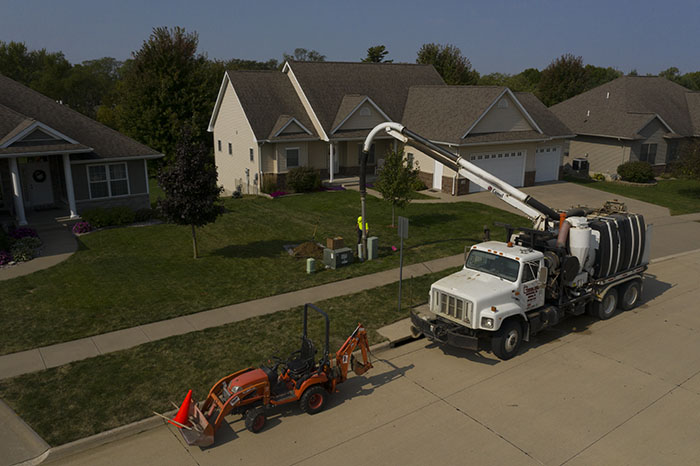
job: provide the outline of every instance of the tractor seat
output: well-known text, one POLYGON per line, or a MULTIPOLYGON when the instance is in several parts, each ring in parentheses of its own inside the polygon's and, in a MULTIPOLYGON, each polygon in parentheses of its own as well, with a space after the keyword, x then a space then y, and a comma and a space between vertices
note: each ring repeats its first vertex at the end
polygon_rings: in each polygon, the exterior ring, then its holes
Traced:
POLYGON ((289 370, 292 377, 297 378, 302 376, 313 368, 315 364, 314 360, 315 358, 316 350, 312 341, 306 337, 302 337, 302 342, 301 349, 293 354, 298 354, 298 357, 287 362, 287 367, 289 370))

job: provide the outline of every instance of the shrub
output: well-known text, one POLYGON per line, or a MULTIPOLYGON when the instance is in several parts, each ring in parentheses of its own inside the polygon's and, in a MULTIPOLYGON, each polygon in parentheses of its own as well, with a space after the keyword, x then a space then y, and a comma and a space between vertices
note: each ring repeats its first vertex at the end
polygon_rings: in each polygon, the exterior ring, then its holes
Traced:
POLYGON ((148 208, 143 208, 145 209, 140 209, 134 212, 134 218, 135 222, 145 222, 150 220, 154 218, 154 213, 152 209, 148 208))
POLYGON ((5 232, 5 230, 0 227, 0 251, 5 251, 9 250, 12 240, 10 236, 5 232))
POLYGON ((618 166, 617 171, 623 181, 642 183, 650 182, 654 180, 654 175, 652 167, 648 162, 638 161, 630 161, 618 166))
POLYGON ((36 249, 42 245, 41 240, 37 237, 25 237, 15 241, 10 248, 10 253, 16 262, 21 262, 30 260, 34 257, 36 249))
POLYGON ((0 266, 6 265, 14 260, 10 252, 4 250, 0 250, 0 266))
POLYGON ((118 207, 106 208, 97 208, 88 210, 81 214, 83 220, 89 223, 94 228, 100 228, 108 226, 116 226, 134 223, 136 220, 136 213, 131 209, 124 206, 116 206, 118 207))
POLYGON ((27 237, 38 237, 37 233, 34 229, 27 227, 20 227, 11 231, 10 234, 11 237, 18 240, 27 237))
POLYGON ((287 175, 287 186, 291 188, 296 192, 307 192, 320 189, 321 185, 320 175, 316 170, 310 167, 302 166, 290 170, 287 175))
POLYGON ((412 191, 421 191, 427 189, 427 187, 423 181, 419 178, 416 178, 413 182, 411 186, 412 191))
POLYGON ((605 181, 606 179, 604 174, 600 173, 596 173, 592 175, 591 178, 596 181, 605 181))
POLYGON ((276 180, 275 175, 271 174, 263 174, 262 179, 261 192, 268 194, 270 194, 278 190, 277 185, 275 181, 276 180))
POLYGON ((85 221, 81 221, 74 224, 72 230, 74 234, 84 234, 89 232, 92 230, 92 226, 87 222, 85 221))

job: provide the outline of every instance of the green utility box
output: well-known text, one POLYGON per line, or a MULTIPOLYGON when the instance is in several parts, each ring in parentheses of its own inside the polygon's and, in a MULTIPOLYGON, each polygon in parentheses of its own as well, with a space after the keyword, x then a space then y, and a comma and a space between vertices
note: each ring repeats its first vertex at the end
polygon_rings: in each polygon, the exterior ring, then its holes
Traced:
POLYGON ((308 258, 306 262, 306 270, 307 274, 311 274, 315 272, 316 267, 315 262, 316 262, 314 258, 308 258))

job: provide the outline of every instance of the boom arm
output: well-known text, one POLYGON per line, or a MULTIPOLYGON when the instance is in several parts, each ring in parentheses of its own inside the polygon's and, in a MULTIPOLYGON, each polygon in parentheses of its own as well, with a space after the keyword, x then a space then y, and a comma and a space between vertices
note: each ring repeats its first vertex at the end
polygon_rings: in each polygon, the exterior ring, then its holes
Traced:
POLYGON ((373 367, 369 359, 369 345, 366 331, 361 323, 357 327, 337 352, 336 355, 336 365, 340 370, 339 379, 336 383, 341 383, 347 379, 348 369, 349 365, 352 364, 352 369, 357 375, 361 375, 373 367), (357 362, 352 354, 356 350, 357 346, 360 346, 363 362, 361 363, 357 362))
POLYGON ((412 145, 423 151, 428 156, 452 169, 456 172, 485 189, 491 192, 510 205, 519 210, 532 220, 536 229, 546 230, 547 220, 559 221, 559 216, 557 212, 502 180, 459 156, 435 144, 395 122, 385 122, 374 127, 364 142, 363 151, 368 152, 374 138, 379 132, 384 132, 405 143, 410 141, 412 145))

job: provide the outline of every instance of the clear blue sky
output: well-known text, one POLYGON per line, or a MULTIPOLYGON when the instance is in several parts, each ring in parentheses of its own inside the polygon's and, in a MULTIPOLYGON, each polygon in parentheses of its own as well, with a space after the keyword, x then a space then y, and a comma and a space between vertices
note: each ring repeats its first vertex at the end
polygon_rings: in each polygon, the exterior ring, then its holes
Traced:
POLYGON ((528 67, 544 68, 556 57, 569 52, 583 57, 585 63, 600 66, 613 66, 625 72, 636 69, 641 73, 655 73, 674 65, 684 72, 700 70, 700 0, 669 1, 527 0, 484 0, 480 1, 438 0, 373 1, 359 0, 293 1, 233 0, 1 0, 0 40, 25 42, 30 49, 45 48, 50 51, 62 51, 72 63, 108 56, 123 60, 140 47, 154 26, 179 26, 200 33, 200 50, 212 58, 277 59, 299 47, 317 50, 331 60, 356 61, 364 57, 369 46, 385 44, 393 61, 414 62, 417 51, 424 42, 453 43, 468 57, 476 70, 483 74, 494 72, 517 73, 528 67))

